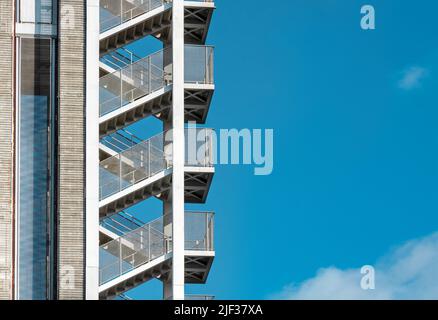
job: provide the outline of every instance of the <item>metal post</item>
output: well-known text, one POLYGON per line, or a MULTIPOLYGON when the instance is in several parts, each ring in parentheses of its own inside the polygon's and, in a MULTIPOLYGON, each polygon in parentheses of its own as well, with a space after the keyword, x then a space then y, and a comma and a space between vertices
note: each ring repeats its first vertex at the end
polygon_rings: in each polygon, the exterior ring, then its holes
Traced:
POLYGON ((149 161, 148 168, 148 175, 150 178, 151 174, 151 162, 152 164, 151 157, 151 141, 149 141, 148 146, 148 163, 149 161))
POLYGON ((148 226, 148 261, 151 261, 151 227, 149 223, 148 226))
POLYGON ((204 77, 205 75, 204 84, 208 84, 210 82, 208 81, 209 79, 208 61, 208 48, 206 45, 204 48, 205 53, 204 51, 205 57, 205 72, 204 77))
MULTIPOLYGON (((131 80, 134 81, 133 68, 133 53, 129 51, 128 51, 130 55, 130 66, 131 76, 131 80)), ((134 83, 135 85, 135 82, 134 83)))
POLYGON ((119 163, 119 191, 123 190, 122 189, 122 165, 121 156, 120 154, 116 157, 118 157, 119 163))
POLYGON ((142 251, 144 248, 144 235, 143 228, 140 232, 140 247, 142 251))
POLYGON ((123 12, 123 0, 120 0, 120 24, 123 24, 124 21, 123 20, 124 13, 123 12))
POLYGON ((205 250, 209 250, 209 240, 210 242, 209 235, 209 213, 205 213, 205 230, 206 236, 205 250))
POLYGON ((205 140, 204 138, 205 152, 204 163, 204 167, 207 167, 209 163, 209 146, 208 142, 209 138, 208 133, 209 133, 209 129, 205 129, 205 140))
POLYGON ((144 150, 140 150, 140 168, 144 168, 144 150))
POLYGON ((123 84, 122 75, 123 77, 122 69, 119 70, 120 76, 119 74, 120 80, 120 105, 119 107, 120 109, 123 105, 123 84))
POLYGON ((149 67, 148 65, 148 70, 149 76, 148 74, 149 89, 148 93, 151 93, 152 91, 152 71, 151 66, 152 68, 152 62, 151 64, 152 57, 149 57, 148 59, 149 67))
POLYGON ((210 223, 211 223, 210 229, 210 233, 211 249, 213 252, 214 248, 214 214, 212 214, 212 218, 210 223))
POLYGON ((118 241, 119 243, 119 275, 121 275, 123 271, 122 269, 123 267, 123 262, 122 245, 121 239, 120 237, 118 241))

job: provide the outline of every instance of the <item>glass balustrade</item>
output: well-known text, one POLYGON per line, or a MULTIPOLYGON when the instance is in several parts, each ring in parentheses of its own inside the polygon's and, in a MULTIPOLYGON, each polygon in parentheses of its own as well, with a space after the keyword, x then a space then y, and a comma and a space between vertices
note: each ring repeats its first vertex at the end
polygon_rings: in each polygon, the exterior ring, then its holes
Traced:
MULTIPOLYGON (((100 32, 102 33, 133 19, 143 14, 147 13, 164 5, 172 2, 172 0, 100 0, 100 32)), ((190 0, 190 2, 206 2, 211 3, 215 1, 211 0, 190 0)))
POLYGON ((167 0, 100 0, 100 31, 101 33, 124 23, 137 17, 141 15, 149 12, 163 5, 163 4, 171 2, 167 0))
MULTIPOLYGON (((172 167, 172 141, 170 131, 157 135, 147 140, 132 145, 125 143, 121 152, 100 162, 100 200, 104 199, 113 195, 162 171, 172 167)), ((187 128, 185 131, 186 146, 185 163, 186 167, 212 167, 214 164, 214 130, 206 128, 199 128, 193 129, 187 128)), ((137 141, 124 137, 129 141, 137 141)), ((118 144, 116 148, 122 148, 118 144)))
MULTIPOLYGON (((172 75, 171 48, 167 48, 142 59, 136 61, 100 78, 100 95, 99 114, 102 116, 121 108, 172 83, 172 75)), ((185 45, 185 83, 192 84, 214 84, 214 79, 213 68, 214 48, 209 46, 185 45)))
MULTIPOLYGON (((157 258, 172 251, 172 239, 171 235, 165 235, 165 229, 166 225, 171 225, 171 215, 168 214, 127 233, 120 237, 100 246, 100 259, 99 278, 100 284, 105 283, 157 258)), ((214 213, 210 212, 185 212, 185 250, 209 251, 213 251, 214 213)))

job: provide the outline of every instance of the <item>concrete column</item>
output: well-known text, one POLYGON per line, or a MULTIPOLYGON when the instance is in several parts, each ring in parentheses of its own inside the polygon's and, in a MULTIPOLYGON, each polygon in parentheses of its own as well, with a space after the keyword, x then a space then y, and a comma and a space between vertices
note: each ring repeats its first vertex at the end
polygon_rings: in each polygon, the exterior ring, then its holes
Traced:
POLYGON ((172 299, 172 283, 171 276, 169 279, 163 282, 163 300, 168 300, 172 299))
POLYGON ((163 231, 164 235, 170 238, 172 237, 172 233, 173 229, 172 224, 172 201, 170 200, 168 201, 164 201, 163 204, 163 231))
POLYGON ((88 300, 98 300, 99 276, 99 209, 98 211, 99 200, 99 94, 99 0, 86 0, 86 15, 87 19, 86 38, 86 128, 86 184, 85 188, 86 198, 86 223, 85 227, 86 231, 85 292, 85 298, 88 300))
POLYGON ((58 23, 58 92, 59 96, 58 133, 58 203, 57 221, 58 243, 57 249, 58 257, 58 300, 83 300, 85 296, 85 290, 86 230, 85 174, 86 167, 85 160, 86 154, 85 139, 86 125, 85 121, 86 113, 86 77, 85 72, 86 64, 86 3, 82 0, 59 0, 58 5, 58 11, 69 15, 69 19, 63 19, 62 23, 58 23))
MULTIPOLYGON (((170 197, 167 201, 163 201, 163 234, 170 238, 172 237, 172 228, 173 230, 172 223, 172 207, 171 194, 170 197)), ((169 278, 164 280, 163 283, 163 298, 164 300, 168 300, 172 298, 172 277, 170 274, 169 278)))
POLYGON ((172 47, 173 69, 173 95, 172 118, 173 140, 172 148, 173 152, 172 202, 173 255, 172 272, 172 295, 174 300, 184 300, 184 190, 184 154, 185 150, 184 127, 184 0, 173 0, 172 25, 172 47))

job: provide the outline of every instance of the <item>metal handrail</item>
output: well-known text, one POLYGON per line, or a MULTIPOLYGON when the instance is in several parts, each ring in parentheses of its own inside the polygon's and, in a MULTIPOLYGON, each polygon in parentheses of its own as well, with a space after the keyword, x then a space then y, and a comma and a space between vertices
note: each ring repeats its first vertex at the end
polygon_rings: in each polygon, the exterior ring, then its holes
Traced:
POLYGON ((145 223, 126 212, 122 210, 121 212, 106 218, 101 221, 101 226, 111 231, 112 230, 117 232, 114 232, 120 236, 125 234, 138 228, 144 225, 145 223))
POLYGON ((165 48, 146 57, 136 61, 100 78, 100 87, 101 95, 99 111, 100 116, 104 115, 120 108, 127 104, 164 87, 166 75, 165 57, 168 53, 169 48, 165 48), (103 98, 105 92, 112 94, 109 98, 103 98))
MULTIPOLYGON (((171 144, 171 140, 167 141, 169 131, 166 131, 139 143, 135 144, 119 153, 100 162, 100 188, 99 199, 101 200, 111 196, 133 185, 151 177, 156 174, 172 167, 172 159, 171 148, 167 148, 165 153, 165 144, 171 144)), ((195 167, 212 167, 214 163, 213 154, 213 129, 199 128, 196 131, 197 138, 202 132, 203 140, 196 140, 196 145, 193 146, 190 140, 186 143, 187 149, 185 160, 186 166, 195 167), (203 157, 199 158, 200 149, 204 147, 204 152, 203 157), (194 152, 194 158, 188 155, 194 152)), ((188 140, 189 138, 191 128, 187 128, 185 136, 188 140)))
MULTIPOLYGON (((159 90, 172 83, 172 64, 170 50, 172 48, 168 47, 146 57, 136 61, 100 78, 100 97, 99 114, 102 116, 119 109, 128 104, 147 95, 159 90)), ((185 45, 185 71, 184 82, 190 84, 214 84, 214 47, 203 45, 185 45)))
MULTIPOLYGON (((147 13, 164 5, 172 3, 172 0, 142 0, 140 4, 137 0, 111 0, 103 1, 101 0, 100 3, 101 12, 100 27, 100 32, 102 33, 120 25, 137 17, 143 14, 147 13), (110 17, 104 18, 102 16, 102 10, 108 14, 110 14, 110 17), (110 4, 114 6, 113 8, 110 8, 110 4)), ((213 3, 213 0, 188 0, 191 2, 202 2, 213 3)))
POLYGON ((118 297, 123 300, 134 300, 134 299, 130 297, 123 293, 121 295, 120 293, 118 297))
POLYGON ((100 31, 101 33, 120 25, 137 17, 158 8, 163 5, 172 1, 170 0, 144 0, 140 3, 135 0, 111 0, 103 1, 101 0, 100 3, 101 12, 100 31), (111 16, 104 18, 102 17, 102 13, 106 13, 105 12, 111 16))
POLYGON ((160 133, 119 153, 100 162, 101 177, 100 178, 100 198, 101 200, 121 191, 134 184, 148 178, 157 173, 169 168, 169 164, 164 153, 164 138, 163 133, 160 133), (104 183, 105 176, 111 181, 104 183))
POLYGON ((120 48, 115 51, 109 53, 101 58, 101 61, 109 66, 114 69, 120 69, 130 65, 137 61, 141 60, 142 58, 131 51, 127 49, 122 47, 123 48, 120 48))
POLYGON ((215 300, 215 296, 211 295, 203 295, 195 294, 191 294, 189 295, 185 295, 185 300, 193 300, 193 301, 197 300, 201 301, 202 300, 215 300))
MULTIPOLYGON (((100 280, 100 284, 107 282, 119 276, 166 254, 172 252, 172 236, 164 234, 164 221, 171 223, 171 214, 169 213, 121 236, 99 247, 106 252, 116 260, 108 263, 102 262, 99 269, 100 280)), ((214 249, 212 240, 214 227, 214 212, 197 212, 189 211, 185 213, 185 236, 191 239, 185 242, 185 250, 192 250, 213 251, 214 249), (203 248, 198 246, 194 247, 192 243, 197 241, 204 244, 203 248)))
POLYGON ((121 129, 113 134, 108 135, 101 139, 101 143, 106 146, 119 153, 120 153, 143 141, 135 135, 125 129, 121 129))

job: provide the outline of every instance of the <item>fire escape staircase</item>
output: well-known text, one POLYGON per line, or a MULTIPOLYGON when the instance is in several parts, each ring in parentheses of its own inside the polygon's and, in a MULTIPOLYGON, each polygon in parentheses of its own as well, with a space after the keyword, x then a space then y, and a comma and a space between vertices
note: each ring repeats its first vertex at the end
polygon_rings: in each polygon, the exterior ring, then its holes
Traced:
MULTIPOLYGON (((104 218, 128 208, 151 197, 157 197, 163 199, 167 199, 171 183, 172 164, 171 157, 166 151, 166 139, 170 139, 165 131, 144 141, 137 138, 125 130, 121 130, 115 134, 110 135, 101 140, 100 147, 101 160, 99 169, 100 179, 99 209, 100 217, 104 218)), ((185 202, 190 203, 205 203, 214 173, 213 160, 213 130, 203 128, 201 129, 186 129, 186 138, 192 135, 197 137, 195 148, 198 157, 192 160, 186 155, 185 178, 185 202), (189 135, 190 130, 195 131, 189 135)), ((187 141, 186 145, 190 146, 192 142, 187 141)))
MULTIPOLYGON (((167 139, 168 132, 163 132, 145 140, 140 139, 126 130, 127 126, 150 116, 166 121, 170 120, 172 105, 172 55, 171 44, 172 0, 100 0, 100 46, 99 131, 100 139, 99 154, 100 158, 99 173, 100 186, 99 191, 100 241, 99 293, 100 299, 112 299, 124 296, 125 292, 151 279, 166 280, 170 275, 172 255, 171 217, 164 216, 146 224, 125 211, 138 203, 152 197, 168 200, 172 184, 172 169, 171 140, 167 139), (163 42, 163 49, 146 57, 140 57, 128 50, 126 46, 145 36, 152 36, 163 42)), ((204 45, 215 6, 212 0, 185 1, 185 107, 185 121, 205 123, 215 87, 213 79, 213 47, 204 45)), ((215 254, 213 244, 213 213, 186 212, 185 233, 185 277, 187 283, 205 283, 215 254)), ((185 177, 185 203, 205 203, 214 173, 213 160, 213 133, 211 129, 195 129, 198 138, 194 146, 196 154, 202 156, 192 160, 186 154, 185 177)), ((186 146, 192 142, 186 140, 186 146)))
MULTIPOLYGON (((167 48, 146 57, 138 59, 127 50, 119 50, 108 55, 101 59, 100 77, 100 84, 99 129, 101 137, 114 132, 131 124, 152 115, 163 120, 169 119, 172 102, 172 75, 171 48, 167 48)), ((186 69, 185 78, 185 121, 205 122, 214 91, 213 72, 213 46, 186 45, 185 50, 186 69)))
MULTIPOLYGON (((171 34, 172 4, 172 0, 100 0, 100 54, 104 55, 111 51, 129 44, 134 41, 149 35, 153 36, 165 43, 169 43, 171 34)), ((194 44, 205 44, 212 15, 215 8, 213 0, 195 0, 191 1, 185 1, 185 43, 194 44)))
MULTIPOLYGON (((165 280, 170 275, 172 251, 172 237, 166 234, 170 226, 165 224, 171 220, 168 216, 163 216, 146 224, 123 211, 102 221, 100 227, 100 243, 99 294, 101 299, 111 299, 122 294, 151 279, 165 280)), ((205 283, 215 255, 213 242, 214 222, 214 214, 210 212, 185 212, 185 279, 186 283, 199 284, 205 283)))

